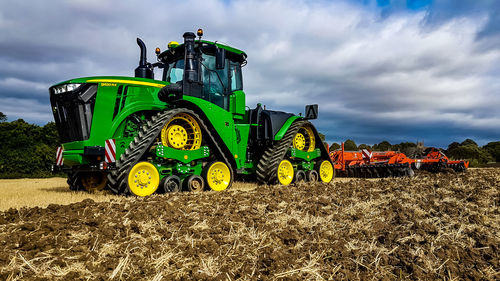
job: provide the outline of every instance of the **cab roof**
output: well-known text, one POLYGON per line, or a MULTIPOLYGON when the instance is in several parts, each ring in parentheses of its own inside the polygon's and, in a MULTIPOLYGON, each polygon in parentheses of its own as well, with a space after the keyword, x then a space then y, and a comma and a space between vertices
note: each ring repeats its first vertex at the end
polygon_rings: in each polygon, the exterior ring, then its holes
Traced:
MULTIPOLYGON (((243 51, 232 47, 227 45, 222 44, 218 42, 209 41, 205 40, 196 40, 194 43, 199 45, 200 41, 203 45, 210 45, 215 46, 219 48, 225 49, 225 50, 234 54, 237 55, 241 56, 243 60, 246 60, 247 56, 247 54, 243 51)), ((184 45, 185 44, 180 44, 178 45, 170 48, 158 55, 158 58, 161 59, 168 56, 172 54, 171 50, 180 49, 178 48, 183 49, 184 45)))

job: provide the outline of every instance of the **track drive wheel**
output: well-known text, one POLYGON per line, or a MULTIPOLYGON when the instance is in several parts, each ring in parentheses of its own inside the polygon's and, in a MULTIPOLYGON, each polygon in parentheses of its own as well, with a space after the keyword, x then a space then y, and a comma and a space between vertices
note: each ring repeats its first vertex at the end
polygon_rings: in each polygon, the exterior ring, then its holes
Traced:
POLYGON ((288 185, 293 181, 294 175, 294 171, 293 166, 291 162, 287 160, 282 160, 278 166, 277 171, 278 182, 283 185, 288 185))
POLYGON ((233 174, 230 168, 224 163, 220 161, 215 161, 217 162, 213 162, 206 166, 203 172, 203 176, 208 186, 211 189, 215 191, 222 191, 228 188, 232 185, 233 179, 233 174))
POLYGON ((307 177, 307 181, 311 183, 316 183, 318 181, 319 177, 319 176, 318 172, 314 170, 310 170, 309 172, 308 170, 307 177))
POLYGON ((323 182, 327 183, 331 182, 334 177, 334 169, 330 161, 326 160, 322 160, 324 161, 320 161, 317 165, 317 169, 319 174, 319 179, 323 182))
POLYGON ((128 175, 128 185, 130 189, 131 193, 141 197, 148 196, 154 193, 158 189, 159 183, 159 174, 155 166, 148 162, 142 162, 137 163, 133 166, 128 175))
POLYGON ((91 193, 101 191, 106 187, 107 179, 106 174, 101 172, 90 172, 86 173, 81 174, 81 183, 83 187, 86 191, 91 193))
POLYGON ((201 176, 196 175, 192 175, 185 179, 185 187, 187 191, 194 192, 201 192, 204 190, 205 182, 201 176))
POLYGON ((202 139, 202 135, 200 126, 194 117, 187 113, 181 112, 172 117, 172 118, 168 123, 163 126, 161 133, 161 140, 163 145, 176 149, 183 150, 195 150, 201 148, 202 139))
POLYGON ((314 151, 316 143, 316 140, 313 131, 311 127, 311 124, 307 123, 305 123, 300 127, 298 131, 295 135, 293 139, 293 147, 299 150, 304 151, 310 152, 314 151))

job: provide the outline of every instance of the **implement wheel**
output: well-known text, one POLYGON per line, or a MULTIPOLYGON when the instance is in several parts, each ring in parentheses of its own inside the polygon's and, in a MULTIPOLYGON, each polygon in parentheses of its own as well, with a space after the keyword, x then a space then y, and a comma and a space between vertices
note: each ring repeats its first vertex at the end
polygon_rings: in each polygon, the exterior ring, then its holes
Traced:
POLYGON ((168 123, 163 126, 161 133, 161 140, 163 145, 173 148, 181 150, 195 150, 201 148, 202 139, 202 135, 200 127, 198 123, 194 117, 186 113, 177 113, 168 123))
POLYGON ((223 162, 217 161, 218 162, 213 162, 206 166, 204 170, 204 178, 207 184, 212 190, 217 191, 222 191, 226 189, 231 186, 233 181, 233 177, 231 169, 223 162))
POLYGON ((278 182, 283 185, 288 185, 293 181, 294 175, 294 171, 293 166, 290 161, 286 160, 282 160, 278 166, 277 173, 278 182))
POLYGON ((144 197, 152 194, 158 189, 159 183, 159 174, 155 166, 148 162, 139 162, 133 166, 129 173, 128 178, 128 185, 132 193, 138 196, 144 197))
POLYGON ((101 191, 105 188, 107 181, 107 179, 106 174, 99 172, 93 172, 95 173, 90 172, 92 173, 83 173, 81 176, 81 183, 83 187, 86 191, 91 192, 91 193, 101 191))
POLYGON ((318 168, 319 178, 320 178, 322 182, 328 183, 331 182, 334 176, 334 170, 332 165, 330 161, 326 160, 324 160, 319 163, 318 168))

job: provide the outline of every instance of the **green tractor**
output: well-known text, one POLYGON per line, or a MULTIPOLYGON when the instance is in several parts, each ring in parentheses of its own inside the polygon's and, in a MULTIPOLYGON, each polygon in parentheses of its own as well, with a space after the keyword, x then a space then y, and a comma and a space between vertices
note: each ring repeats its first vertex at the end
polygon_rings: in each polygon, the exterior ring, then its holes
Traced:
POLYGON ((231 186, 234 179, 253 180, 263 184, 279 183, 285 186, 299 180, 330 182, 334 176, 334 170, 327 151, 314 126, 307 120, 317 118, 317 105, 306 106, 305 117, 279 111, 266 110, 259 103, 254 109, 246 108, 241 69, 246 63, 247 55, 242 51, 219 43, 202 40, 203 31, 199 29, 197 35, 189 31, 183 35, 185 43, 170 42, 166 51, 156 48, 157 63, 146 62, 146 48, 141 39, 136 39, 141 51, 139 66, 135 70, 135 77, 92 77, 72 79, 50 87, 50 98, 55 121, 63 144, 57 151, 55 170, 67 172, 70 189, 93 191, 108 188, 115 193, 141 196, 176 191, 200 191, 206 189, 221 191, 231 186), (162 74, 161 79, 154 79, 154 68, 158 68, 162 74))

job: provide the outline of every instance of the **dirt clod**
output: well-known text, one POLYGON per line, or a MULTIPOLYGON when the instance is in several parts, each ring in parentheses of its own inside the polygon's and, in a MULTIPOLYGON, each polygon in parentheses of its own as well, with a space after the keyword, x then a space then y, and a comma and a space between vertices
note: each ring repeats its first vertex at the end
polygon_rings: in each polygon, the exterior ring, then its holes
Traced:
POLYGON ((144 198, 125 198, 119 201, 99 202, 89 199, 69 205, 50 204, 47 208, 32 208, 12 209, 0 213, 0 280, 223 280, 240 280, 369 279, 455 279, 462 280, 475 279, 494 280, 500 278, 500 169, 476 169, 465 173, 421 174, 414 177, 376 180, 355 179, 328 185, 324 184, 262 187, 249 191, 206 192, 201 194, 180 193, 144 198))

